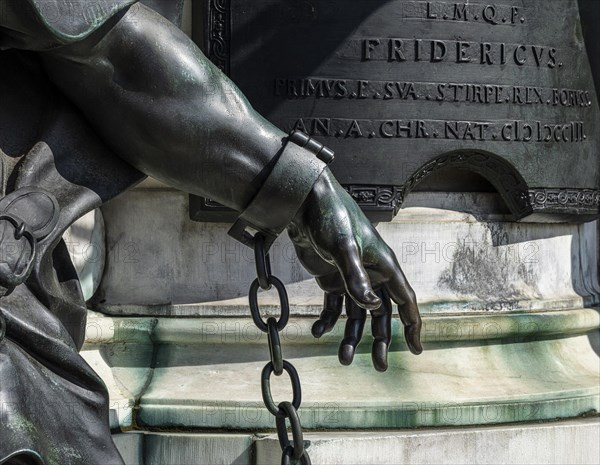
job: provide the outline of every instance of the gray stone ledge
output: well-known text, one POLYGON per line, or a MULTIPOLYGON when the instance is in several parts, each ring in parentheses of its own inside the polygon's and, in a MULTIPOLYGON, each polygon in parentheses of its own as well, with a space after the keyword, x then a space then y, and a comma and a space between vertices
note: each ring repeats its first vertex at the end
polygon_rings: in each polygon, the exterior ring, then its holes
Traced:
MULTIPOLYGON (((360 464, 383 465, 409 464, 414 465, 462 464, 495 465, 501 464, 524 465, 548 465, 597 464, 600 460, 600 422, 595 418, 552 423, 479 428, 467 428, 375 433, 371 432, 357 433, 308 433, 303 438, 310 443, 309 449, 312 461, 321 465, 355 465, 360 464)), ((276 436, 270 436, 257 442, 256 464, 265 465, 278 464, 278 446, 276 436)))
MULTIPOLYGON (((245 318, 204 317, 184 318, 111 317, 92 312, 88 318, 85 351, 112 344, 140 344, 145 345, 168 344, 203 345, 224 344, 246 344, 266 346, 267 337, 253 323, 249 315, 249 310, 240 308, 245 318)), ((582 308, 564 310, 531 312, 495 313, 468 313, 456 315, 423 315, 422 341, 434 343, 468 342, 501 340, 508 341, 531 337, 548 338, 558 336, 564 337, 589 333, 600 328, 600 308, 582 308)), ((308 345, 338 344, 343 336, 344 326, 342 321, 329 333, 319 339, 313 338, 310 329, 315 318, 293 318, 282 333, 282 341, 286 343, 308 345)), ((403 329, 396 318, 392 324, 393 338, 403 338, 403 329)), ((264 316, 278 316, 277 308, 273 306, 264 306, 264 316)), ((221 308, 220 315, 230 313, 221 308)))
MULTIPOLYGON (((461 465, 473 463, 484 465, 555 465, 596 464, 600 462, 600 420, 596 417, 555 422, 483 427, 429 428, 412 430, 333 432, 306 433, 304 437, 313 463, 321 465, 461 465)), ((275 435, 226 434, 212 433, 160 433, 135 432, 115 435, 114 440, 128 465, 268 465, 280 463, 280 449, 275 435)))

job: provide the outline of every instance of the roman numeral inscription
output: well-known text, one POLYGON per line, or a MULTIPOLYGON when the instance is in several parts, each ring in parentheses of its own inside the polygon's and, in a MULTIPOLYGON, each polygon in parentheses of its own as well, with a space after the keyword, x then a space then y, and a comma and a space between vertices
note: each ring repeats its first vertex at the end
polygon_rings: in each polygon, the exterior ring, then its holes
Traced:
POLYGON ((581 121, 573 121, 558 124, 540 121, 525 121, 521 120, 501 121, 459 121, 437 120, 373 119, 317 118, 301 118, 295 121, 287 120, 287 130, 298 129, 314 136, 357 139, 437 139, 441 140, 537 143, 576 143, 586 141, 588 137, 585 131, 585 124, 581 121))

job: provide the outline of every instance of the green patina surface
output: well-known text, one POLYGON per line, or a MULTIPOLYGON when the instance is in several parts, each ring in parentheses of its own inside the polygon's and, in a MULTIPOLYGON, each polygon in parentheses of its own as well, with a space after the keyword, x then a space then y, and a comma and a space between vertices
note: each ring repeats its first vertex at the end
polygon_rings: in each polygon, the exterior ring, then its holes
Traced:
MULTIPOLYGON (((549 312, 480 314, 424 317, 424 352, 421 356, 411 356, 399 334, 401 325, 394 321, 393 329, 395 338, 391 348, 388 373, 376 373, 372 368, 370 351, 371 338, 366 335, 350 367, 342 367, 337 360, 337 348, 343 329, 343 324, 317 342, 310 334, 311 319, 292 319, 282 336, 285 357, 297 367, 303 384, 303 402, 300 411, 303 427, 311 429, 373 429, 476 425, 549 420, 595 414, 600 410, 600 369, 597 356, 599 317, 598 309, 575 309, 549 312)), ((272 418, 262 404, 260 393, 260 372, 268 357, 266 337, 243 318, 141 319, 116 319, 112 324, 132 330, 138 343, 128 344, 119 336, 120 351, 114 353, 114 372, 128 379, 137 373, 144 388, 136 394, 138 409, 135 413, 136 427, 172 430, 204 428, 259 430, 272 428, 272 418), (143 347, 155 349, 154 359, 136 356, 143 347)), ((291 396, 285 379, 272 381, 276 402, 291 396)), ((110 351, 103 350, 110 365, 110 351)))

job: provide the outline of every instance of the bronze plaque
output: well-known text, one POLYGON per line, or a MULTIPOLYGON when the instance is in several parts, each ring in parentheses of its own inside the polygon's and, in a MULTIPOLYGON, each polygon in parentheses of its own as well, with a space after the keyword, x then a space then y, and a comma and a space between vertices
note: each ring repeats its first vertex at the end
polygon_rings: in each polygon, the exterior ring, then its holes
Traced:
MULTIPOLYGON (((232 78, 259 112, 284 130, 301 129, 336 151, 333 173, 367 211, 376 212, 376 219, 391 218, 408 192, 429 175, 450 167, 482 174, 502 196, 516 219, 572 220, 589 219, 600 212, 600 119, 597 99, 581 27, 577 0, 500 0, 494 3, 382 0, 208 0, 205 50, 210 59, 232 78)), ((197 216, 212 210, 209 201, 197 200, 193 203, 197 216)))

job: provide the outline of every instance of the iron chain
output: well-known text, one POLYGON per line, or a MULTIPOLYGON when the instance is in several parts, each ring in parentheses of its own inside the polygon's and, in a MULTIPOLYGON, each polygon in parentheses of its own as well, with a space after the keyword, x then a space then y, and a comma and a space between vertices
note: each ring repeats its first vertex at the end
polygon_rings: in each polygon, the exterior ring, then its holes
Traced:
POLYGON ((287 449, 291 445, 287 431, 286 423, 286 419, 289 419, 291 428, 292 429, 293 449, 291 456, 292 459, 297 460, 301 458, 305 453, 304 446, 303 436, 299 418, 296 409, 292 403, 288 402, 282 402, 279 404, 279 408, 284 414, 276 417, 276 424, 278 439, 283 451, 287 449))
MULTIPOLYGON (((271 275, 268 282, 275 287, 279 295, 281 315, 277 323, 277 328, 280 332, 287 325, 289 318, 289 304, 286 290, 284 284, 277 278, 271 275)), ((260 286, 258 277, 251 285, 249 292, 249 304, 253 320, 256 326, 263 332, 268 332, 267 323, 265 323, 260 314, 260 309, 258 303, 258 290, 260 286)))
POLYGON ((265 237, 260 233, 255 235, 255 249, 254 247, 255 260, 257 271, 257 279, 260 286, 263 290, 269 290, 271 287, 271 271, 269 255, 264 253, 265 237))
POLYGON ((283 364, 283 358, 279 333, 277 326, 277 320, 271 316, 267 321, 268 333, 268 342, 270 354, 270 357, 274 372, 276 376, 280 376, 283 372, 284 369, 283 364))
POLYGON ((310 465, 311 461, 304 445, 302 430, 298 413, 302 399, 300 379, 294 366, 289 362, 283 359, 280 336, 280 332, 285 328, 289 320, 290 313, 288 296, 284 284, 277 278, 271 274, 270 259, 264 248, 265 238, 261 233, 256 233, 254 241, 257 277, 251 285, 249 293, 249 302, 252 318, 256 326, 263 332, 267 333, 270 357, 270 361, 266 364, 261 374, 261 389, 264 404, 271 414, 275 416, 278 439, 282 450, 282 465, 288 465, 291 460, 298 461, 303 465, 310 465), (273 287, 277 289, 280 302, 280 315, 278 320, 272 316, 265 322, 260 314, 260 309, 258 303, 258 289, 268 290, 273 287), (271 375, 280 376, 284 371, 288 373, 292 386, 293 397, 292 402, 283 402, 275 404, 270 387, 270 381, 271 375), (288 436, 286 420, 289 421, 292 433, 292 441, 288 436))
MULTIPOLYGON (((270 388, 270 377, 274 370, 273 362, 270 362, 265 365, 261 375, 261 387, 264 404, 271 413, 272 414, 277 417, 284 416, 280 408, 274 403, 270 388)), ((301 386, 298 374, 295 368, 292 364, 285 360, 283 360, 283 368, 288 374, 292 383, 293 397, 292 404, 297 410, 300 406, 301 402, 301 386)))

